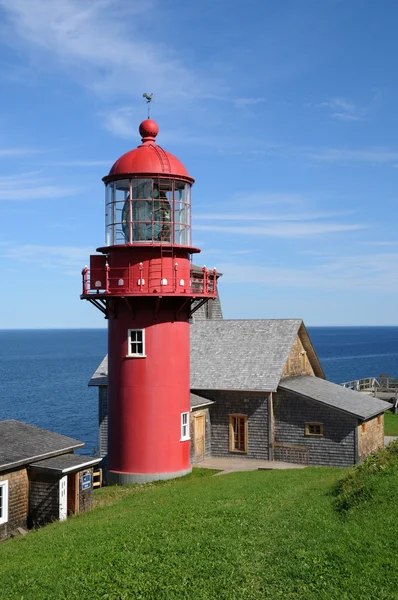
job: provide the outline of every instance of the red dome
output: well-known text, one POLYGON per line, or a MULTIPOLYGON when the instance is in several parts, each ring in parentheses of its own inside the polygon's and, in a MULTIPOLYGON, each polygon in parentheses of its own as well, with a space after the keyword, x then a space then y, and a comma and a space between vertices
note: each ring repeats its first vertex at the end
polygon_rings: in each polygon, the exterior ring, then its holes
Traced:
POLYGON ((136 148, 124 154, 115 162, 110 171, 108 176, 104 178, 105 182, 123 175, 135 175, 139 174, 152 175, 181 178, 193 182, 193 178, 188 173, 181 161, 158 145, 155 140, 158 130, 158 125, 153 120, 147 119, 141 123, 139 130, 142 137, 142 144, 136 148))

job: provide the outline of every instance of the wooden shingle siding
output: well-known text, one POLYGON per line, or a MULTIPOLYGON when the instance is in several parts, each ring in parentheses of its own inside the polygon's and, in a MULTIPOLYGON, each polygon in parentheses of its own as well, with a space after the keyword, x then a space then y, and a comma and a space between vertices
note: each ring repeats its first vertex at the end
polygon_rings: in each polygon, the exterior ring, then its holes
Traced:
POLYGON ((372 452, 384 447, 384 415, 379 415, 381 416, 366 421, 358 426, 358 455, 360 459, 362 459, 372 452), (363 424, 366 427, 362 427, 363 424))
POLYGON ((303 345, 298 335, 297 335, 292 346, 286 365, 282 374, 282 378, 293 376, 309 375, 314 376, 315 374, 303 345))
POLYGON ((99 456, 102 458, 107 455, 107 446, 108 424, 108 399, 107 386, 100 386, 99 389, 98 405, 99 435, 99 456))
MULTIPOLYGON (((194 312, 192 317, 192 321, 194 322, 206 320, 219 320, 223 318, 221 305, 218 293, 217 291, 217 296, 215 299, 211 299, 194 312)), ((200 300, 195 300, 192 305, 194 309, 196 305, 199 304, 200 300)))
POLYGON ((308 461, 310 465, 343 466, 349 466, 355 463, 356 458, 355 439, 355 430, 358 422, 355 417, 302 397, 290 392, 280 390, 273 395, 274 416, 275 416, 274 442, 292 444, 308 448, 309 454, 308 461), (323 423, 323 437, 305 436, 305 423, 323 423))
POLYGON ((92 507, 93 499, 93 485, 92 487, 93 479, 93 469, 86 469, 83 471, 79 472, 79 513, 92 507), (83 476, 89 474, 90 474, 91 482, 91 487, 87 489, 83 490, 82 485, 83 476))
POLYGON ((250 392, 228 392, 214 391, 206 391, 206 397, 216 402, 210 409, 211 426, 212 430, 211 445, 211 456, 218 457, 237 456, 229 451, 229 415, 236 414, 246 415, 248 419, 248 454, 239 454, 239 458, 269 459, 268 433, 268 395, 250 392))
POLYGON ((36 472, 32 470, 29 474, 30 483, 29 500, 29 527, 38 527, 59 519, 59 479, 44 473, 36 472))
POLYGON ((27 528, 28 500, 28 493, 29 485, 26 467, 9 472, 0 473, 0 481, 8 481, 8 521, 0 526, 0 540, 15 534, 18 527, 27 528))

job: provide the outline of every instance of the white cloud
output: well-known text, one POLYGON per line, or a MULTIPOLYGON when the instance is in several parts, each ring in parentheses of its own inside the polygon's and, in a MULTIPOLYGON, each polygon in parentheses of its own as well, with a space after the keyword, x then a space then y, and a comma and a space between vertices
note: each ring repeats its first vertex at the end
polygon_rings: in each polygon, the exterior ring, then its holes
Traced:
POLYGON ((217 265, 219 270, 224 274, 222 284, 256 284, 271 287, 287 287, 291 289, 325 289, 346 291, 351 290, 363 291, 363 293, 374 291, 378 292, 385 287, 385 281, 389 282, 389 293, 398 291, 398 276, 390 276, 395 272, 398 259, 398 253, 382 253, 372 255, 332 256, 323 258, 318 264, 292 268, 280 266, 276 267, 269 266, 227 262, 217 265))
POLYGON ((338 148, 315 149, 311 151, 307 151, 307 156, 318 161, 331 162, 347 162, 351 163, 355 162, 359 163, 386 164, 396 163, 398 160, 398 152, 388 148, 376 147, 372 147, 370 148, 360 149, 338 148))
POLYGON ((195 225, 195 230, 202 231, 210 231, 219 233, 249 236, 256 236, 286 238, 297 238, 302 237, 317 236, 325 234, 352 231, 365 229, 369 227, 364 224, 319 223, 310 223, 306 222, 296 223, 285 223, 281 222, 268 226, 263 225, 241 226, 215 225, 195 225))
POLYGON ((0 0, 0 4, 7 19, 3 19, 3 39, 20 46, 21 40, 31 53, 45 52, 48 59, 47 67, 53 61, 63 66, 68 66, 72 75, 78 77, 82 83, 101 95, 129 96, 142 94, 142 90, 153 91, 165 101, 169 99, 174 103, 182 100, 209 96, 212 88, 208 81, 209 77, 204 77, 186 66, 171 46, 156 41, 156 36, 147 33, 153 31, 154 26, 159 26, 159 12, 162 7, 156 0, 130 0, 126 2, 122 0, 62 0, 57 1, 39 0, 0 0), (151 90, 155 81, 157 89, 151 90))
POLYGON ((195 215, 195 220, 228 221, 282 221, 311 221, 347 215, 347 212, 302 212, 304 213, 292 214, 254 214, 256 215, 245 213, 204 213, 195 215))
POLYGON ((50 246, 46 246, 30 244, 18 244, 10 245, 0 248, 0 256, 9 260, 15 260, 19 262, 35 264, 43 268, 51 268, 62 269, 64 273, 68 273, 77 276, 85 265, 89 257, 92 252, 92 248, 86 247, 50 246))
POLYGON ((320 108, 324 108, 328 109, 331 117, 336 119, 348 121, 354 121, 363 120, 366 116, 368 110, 357 105, 343 98, 339 97, 335 97, 325 102, 315 105, 320 108))
POLYGON ((24 156, 38 153, 40 151, 36 149, 26 148, 0 148, 0 157, 4 158, 8 158, 24 156))
POLYGON ((48 163, 46 163, 46 166, 75 167, 94 167, 101 166, 108 167, 112 166, 113 162, 110 158, 109 160, 85 160, 63 161, 59 161, 48 163))
POLYGON ((29 172, 19 174, 0 176, 0 200, 11 201, 18 201, 66 197, 71 196, 81 191, 81 189, 67 186, 63 186, 59 184, 55 185, 49 180, 41 178, 37 172, 29 172))

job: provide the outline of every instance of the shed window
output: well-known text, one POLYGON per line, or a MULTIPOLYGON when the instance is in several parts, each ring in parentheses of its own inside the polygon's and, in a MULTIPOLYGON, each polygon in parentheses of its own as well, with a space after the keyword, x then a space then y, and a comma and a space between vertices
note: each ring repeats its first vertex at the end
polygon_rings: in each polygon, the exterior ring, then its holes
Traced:
POLYGON ((306 423, 305 426, 305 435, 310 436, 319 436, 317 437, 323 436, 323 424, 319 423, 306 423))
POLYGON ((145 357, 145 338, 143 329, 128 329, 128 356, 145 357))
POLYGON ((180 441, 190 440, 189 423, 189 414, 188 412, 184 412, 182 413, 181 414, 181 437, 180 441))
POLYGON ((8 481, 0 481, 0 524, 6 523, 8 520, 8 481))
POLYGON ((247 453, 248 449, 248 424, 246 415, 229 415, 229 448, 230 452, 243 453, 247 453))

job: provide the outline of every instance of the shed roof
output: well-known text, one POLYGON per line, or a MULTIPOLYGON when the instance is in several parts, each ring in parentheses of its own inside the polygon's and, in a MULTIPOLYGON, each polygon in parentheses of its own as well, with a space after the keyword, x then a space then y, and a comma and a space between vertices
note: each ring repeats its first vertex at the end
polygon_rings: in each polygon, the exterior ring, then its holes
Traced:
POLYGON ((44 470, 48 472, 53 472, 57 474, 61 474, 81 470, 85 468, 88 468, 97 464, 102 460, 100 456, 97 458, 73 454, 65 454, 63 455, 57 456, 36 462, 30 464, 30 467, 41 470, 44 470))
POLYGON ((355 416, 362 420, 366 420, 384 412, 392 406, 388 403, 366 394, 351 390, 337 384, 316 377, 308 376, 298 376, 284 379, 280 383, 279 388, 296 393, 300 395, 319 402, 344 412, 355 416))
POLYGON ((77 448, 83 447, 84 443, 69 437, 31 425, 14 420, 8 420, 0 422, 0 472, 36 461, 72 451, 77 448))
POLYGON ((108 355, 106 355, 100 364, 97 368, 89 382, 89 386, 108 386, 108 355))
POLYGON ((214 404, 214 401, 211 400, 193 393, 191 393, 190 396, 190 404, 191 410, 207 406, 214 404))
POLYGON ((204 389, 221 390, 270 391, 276 390, 296 336, 302 323, 302 319, 287 319, 275 320, 254 319, 250 320, 230 320, 208 321, 196 323, 191 326, 191 389, 196 390, 204 389))

